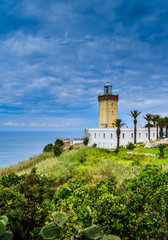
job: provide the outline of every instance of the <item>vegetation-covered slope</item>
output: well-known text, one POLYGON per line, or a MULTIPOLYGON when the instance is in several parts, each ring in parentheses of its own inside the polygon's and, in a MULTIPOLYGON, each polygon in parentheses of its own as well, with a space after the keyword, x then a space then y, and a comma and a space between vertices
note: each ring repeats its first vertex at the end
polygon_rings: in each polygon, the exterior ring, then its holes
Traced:
POLYGON ((167 231, 168 227, 168 215, 167 211, 168 207, 168 175, 167 171, 168 155, 167 150, 165 150, 165 159, 159 159, 159 153, 158 148, 144 149, 142 145, 137 145, 135 150, 129 150, 121 147, 118 154, 109 150, 90 147, 86 147, 65 152, 57 158, 51 153, 45 153, 12 167, 1 169, 0 192, 0 215, 6 215, 9 220, 7 227, 15 234, 13 239, 38 240, 43 239, 40 233, 42 227, 51 222, 51 212, 65 211, 69 216, 68 220, 60 230, 58 239, 70 239, 75 232, 75 228, 79 225, 83 228, 89 227, 92 223, 101 227, 105 234, 114 234, 124 239, 167 239, 168 235, 167 231), (135 155, 126 154, 129 152, 149 152, 157 156, 135 155), (92 220, 87 210, 88 205, 93 213, 92 220))

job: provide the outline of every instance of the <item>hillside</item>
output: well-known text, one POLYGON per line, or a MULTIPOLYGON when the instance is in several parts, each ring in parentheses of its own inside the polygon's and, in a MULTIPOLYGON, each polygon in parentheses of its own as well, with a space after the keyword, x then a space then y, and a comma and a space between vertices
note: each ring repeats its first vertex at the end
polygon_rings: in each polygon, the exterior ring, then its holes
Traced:
POLYGON ((79 148, 64 152, 59 157, 55 157, 53 153, 43 153, 35 157, 30 158, 29 160, 23 161, 14 166, 9 167, 0 169, 0 176, 3 176, 4 174, 13 173, 22 174, 30 172, 32 168, 37 168, 37 174, 46 174, 53 179, 59 182, 64 182, 75 174, 87 171, 89 175, 93 176, 97 176, 101 175, 106 176, 115 175, 119 181, 120 181, 128 177, 131 177, 138 173, 139 169, 144 165, 149 164, 163 165, 165 169, 168 162, 168 152, 166 149, 164 159, 159 159, 159 151, 157 147, 149 148, 144 148, 143 144, 137 144, 136 149, 132 150, 126 149, 121 146, 118 155, 113 151, 106 149, 90 147, 85 147, 79 148), (148 153, 156 156, 146 156, 147 152, 148 153))
POLYGON ((44 239, 58 239, 62 240, 69 239, 102 239, 107 240, 120 239, 124 240, 129 239, 167 239, 168 235, 168 191, 167 187, 168 183, 168 174, 167 170, 168 156, 168 152, 166 148, 164 159, 159 159, 159 152, 157 148, 144 148, 142 143, 137 145, 135 150, 130 150, 120 147, 119 155, 110 150, 91 147, 84 147, 65 152, 56 158, 53 153, 44 153, 11 167, 0 169, 1 178, 0 181, 0 216, 5 215, 10 219, 6 229, 13 232, 13 240, 19 239, 26 240, 43 240, 43 236, 49 237, 44 239), (95 229, 99 233, 99 237, 94 235, 95 229), (58 225, 52 222, 59 220, 58 225), (54 218, 50 215, 55 212, 54 218), (112 236, 113 234, 121 238, 112 236), (151 154, 147 157, 146 153, 151 154), (52 231, 52 237, 49 236, 52 231))

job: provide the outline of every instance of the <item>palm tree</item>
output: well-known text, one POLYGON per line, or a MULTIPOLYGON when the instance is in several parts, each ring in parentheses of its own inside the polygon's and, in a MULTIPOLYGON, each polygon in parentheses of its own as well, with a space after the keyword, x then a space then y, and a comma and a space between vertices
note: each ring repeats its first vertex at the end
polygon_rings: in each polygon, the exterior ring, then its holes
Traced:
POLYGON ((156 115, 153 115, 152 113, 152 117, 151 121, 153 122, 153 126, 156 127, 156 121, 157 123, 156 119, 156 115))
POLYGON ((148 139, 150 142, 150 122, 152 119, 152 114, 145 114, 147 115, 143 116, 145 120, 149 121, 148 122, 148 139))
POLYGON ((129 114, 130 116, 134 118, 134 144, 136 144, 136 134, 137 128, 136 130, 137 121, 137 117, 142 113, 137 110, 134 110, 130 112, 132 114, 129 114))
MULTIPOLYGON (((156 138, 158 141, 158 131, 159 121, 161 117, 162 116, 155 114, 157 115, 153 115, 154 119, 155 119, 156 127, 156 138)), ((153 121, 153 120, 152 119, 152 121, 153 121)))
POLYGON ((158 123, 160 130, 160 138, 163 138, 163 129, 165 126, 165 122, 164 118, 160 118, 158 123))
POLYGON ((166 130, 165 128, 166 135, 165 133, 166 138, 168 138, 168 116, 167 116, 165 117, 164 118, 166 130))
POLYGON ((120 137, 121 130, 119 129, 126 124, 124 122, 123 123, 121 119, 116 119, 116 123, 115 121, 114 125, 117 129, 116 130, 117 138, 117 142, 116 155, 119 151, 120 137))

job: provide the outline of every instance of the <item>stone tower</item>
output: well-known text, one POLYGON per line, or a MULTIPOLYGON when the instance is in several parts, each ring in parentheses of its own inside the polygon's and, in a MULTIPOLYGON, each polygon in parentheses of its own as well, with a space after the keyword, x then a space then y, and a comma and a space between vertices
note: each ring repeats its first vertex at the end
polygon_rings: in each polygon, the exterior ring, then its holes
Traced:
POLYGON ((110 128, 114 127, 113 123, 114 123, 117 118, 118 120, 118 102, 119 96, 117 95, 113 95, 112 92, 112 86, 111 84, 107 82, 104 87, 104 94, 102 95, 98 95, 99 107, 99 128, 110 128))

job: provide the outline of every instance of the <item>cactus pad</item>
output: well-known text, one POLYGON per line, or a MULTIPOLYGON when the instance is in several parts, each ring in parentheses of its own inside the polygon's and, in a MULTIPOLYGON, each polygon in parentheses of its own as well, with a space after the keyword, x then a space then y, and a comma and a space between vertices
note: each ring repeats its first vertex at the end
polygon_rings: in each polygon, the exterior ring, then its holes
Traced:
POLYGON ((102 238, 104 234, 100 227, 96 225, 93 225, 93 226, 83 229, 82 232, 87 238, 91 239, 95 240, 93 239, 98 239, 102 238))
POLYGON ((103 240, 121 240, 120 237, 113 235, 104 235, 102 239, 103 240))
POLYGON ((42 228, 41 233, 40 231, 41 236, 45 239, 54 239, 58 237, 59 237, 60 232, 58 228, 53 224, 55 223, 49 223, 49 224, 42 228))
POLYGON ((62 227, 67 220, 68 219, 68 215, 64 212, 54 212, 52 215, 54 222, 60 227, 62 227))
POLYGON ((10 232, 6 231, 6 233, 5 231, 1 238, 1 240, 12 240, 13 236, 12 232, 10 232))
POLYGON ((3 215, 1 217, 0 215, 0 220, 3 220, 6 225, 8 221, 8 220, 7 216, 3 215))
POLYGON ((4 221, 2 220, 0 220, 0 237, 5 231, 5 227, 6 225, 4 221))

